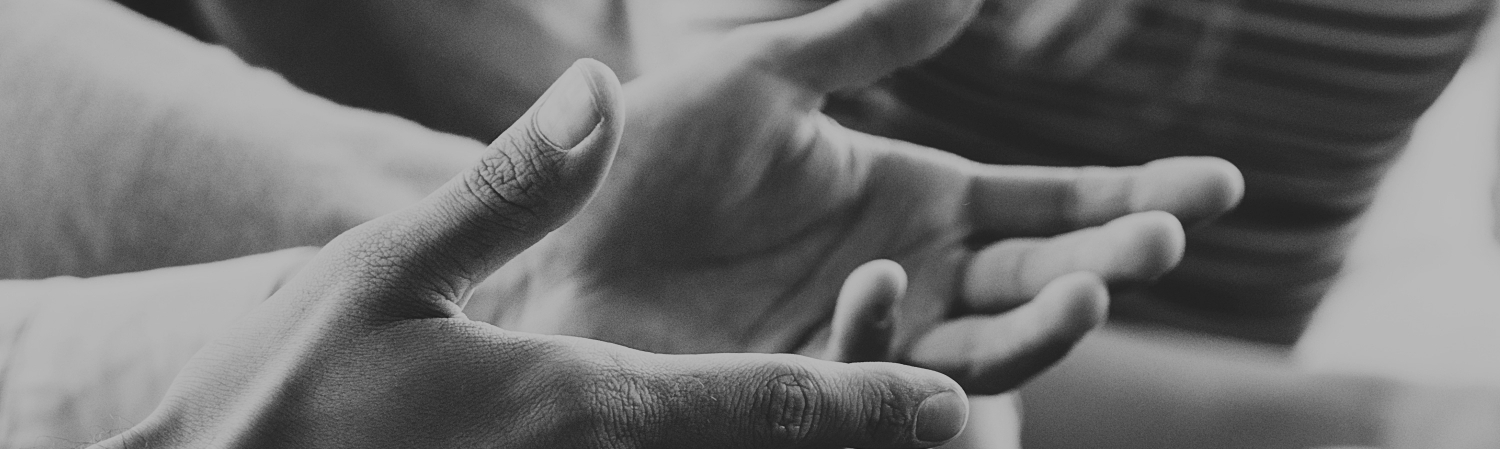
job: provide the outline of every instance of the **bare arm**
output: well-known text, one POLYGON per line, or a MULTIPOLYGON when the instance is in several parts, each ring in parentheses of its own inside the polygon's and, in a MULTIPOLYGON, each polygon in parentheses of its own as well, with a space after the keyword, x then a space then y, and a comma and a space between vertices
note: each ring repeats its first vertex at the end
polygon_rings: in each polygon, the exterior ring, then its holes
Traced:
POLYGON ((268 296, 316 252, 311 248, 299 248, 208 264, 98 277, 0 281, 0 447, 74 447, 109 436, 140 421, 156 407, 174 376, 199 348, 268 296))
POLYGON ((109 2, 88 0, 0 0, 0 245, 0 277, 42 277, 61 274, 95 275, 215 260, 300 245, 320 244, 348 227, 416 200, 473 160, 483 145, 468 139, 437 133, 397 118, 339 106, 294 88, 275 74, 250 67, 229 52, 196 41, 109 2))

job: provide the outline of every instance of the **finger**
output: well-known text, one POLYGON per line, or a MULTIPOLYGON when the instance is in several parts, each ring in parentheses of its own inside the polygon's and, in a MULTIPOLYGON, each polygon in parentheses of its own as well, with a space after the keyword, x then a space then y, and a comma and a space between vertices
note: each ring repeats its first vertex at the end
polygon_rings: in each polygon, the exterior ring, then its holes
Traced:
POLYGON ((754 49, 752 57, 770 72, 806 89, 808 93, 817 96, 843 88, 868 85, 897 69, 930 57, 953 40, 977 13, 982 0, 841 0, 817 11, 795 18, 741 27, 733 36, 744 40, 754 49))
POLYGON ((1233 165, 1221 159, 1209 157, 1175 157, 1155 161, 1138 167, 1114 168, 1095 167, 1065 168, 1009 166, 985 166, 973 180, 970 200, 972 225, 979 230, 1007 235, 1047 235, 1101 224, 1129 213, 1156 210, 1171 213, 1189 227, 1213 219, 1236 206, 1244 193, 1244 178, 1233 165))
POLYGON ((905 294, 907 279, 904 269, 897 263, 889 260, 877 260, 866 263, 854 270, 846 280, 839 294, 835 308, 825 360, 844 362, 880 361, 886 358, 892 333, 891 309, 893 304, 905 294))
POLYGON ((1033 300, 1005 314, 985 317, 967 317, 944 323, 919 338, 905 357, 910 364, 936 370, 954 377, 972 394, 996 394, 1009 391, 1059 360, 1088 332, 1104 322, 1109 297, 1101 278, 1091 273, 1074 273, 1055 279, 1033 300))
POLYGON ((656 406, 634 408, 651 410, 677 425, 661 432, 645 447, 692 447, 708 441, 742 441, 741 447, 850 447, 895 448, 936 446, 955 437, 965 425, 969 406, 963 390, 949 378, 933 371, 898 364, 878 362, 847 364, 823 361, 795 355, 723 355, 667 356, 672 361, 646 375, 643 391, 651 391, 656 406))
POLYGON ((1149 282, 1171 270, 1182 260, 1185 243, 1184 231, 1176 218, 1164 212, 1155 211, 1126 215, 1099 227, 1085 229, 1050 238, 1020 238, 1003 240, 977 252, 966 269, 961 290, 961 306, 965 312, 990 313, 1004 312, 1029 301, 1055 279, 1066 274, 1083 271, 1097 273, 1108 285, 1119 286, 1149 282))
POLYGON ((607 66, 589 59, 576 62, 523 117, 493 142, 480 162, 413 206, 366 223, 336 238, 325 253, 354 260, 343 265, 360 267, 356 281, 378 280, 381 286, 436 292, 460 303, 466 292, 506 261, 570 218, 593 194, 610 164, 621 133, 622 116, 619 83, 607 66))

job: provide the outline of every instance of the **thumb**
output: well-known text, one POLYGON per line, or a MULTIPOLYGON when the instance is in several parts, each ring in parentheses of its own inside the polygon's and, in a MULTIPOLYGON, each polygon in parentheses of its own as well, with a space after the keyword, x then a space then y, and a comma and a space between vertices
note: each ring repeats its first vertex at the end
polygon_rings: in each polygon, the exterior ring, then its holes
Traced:
POLYGON ((750 41, 754 60, 765 65, 769 71, 807 89, 809 94, 818 96, 840 89, 868 85, 901 67, 912 65, 935 54, 953 40, 978 12, 982 0, 842 0, 814 12, 794 18, 742 27, 735 32, 737 37, 750 41))
POLYGON ((470 289, 510 259, 571 218, 591 197, 608 170, 620 138, 623 119, 619 83, 611 70, 595 60, 580 60, 567 70, 532 108, 491 144, 476 165, 457 176, 417 204, 361 225, 331 242, 328 249, 338 257, 354 258, 346 264, 364 272, 356 280, 379 280, 378 285, 408 291, 437 292, 448 300, 461 303, 470 289))
POLYGON ((674 425, 655 428, 648 447, 692 447, 707 441, 739 441, 742 447, 874 447, 887 448, 932 447, 952 439, 960 433, 967 422, 968 404, 963 390, 954 381, 938 373, 904 365, 878 362, 851 364, 836 363, 794 355, 716 354, 712 355, 668 356, 670 362, 655 365, 656 372, 644 375, 646 389, 658 402, 649 407, 636 407, 674 425))

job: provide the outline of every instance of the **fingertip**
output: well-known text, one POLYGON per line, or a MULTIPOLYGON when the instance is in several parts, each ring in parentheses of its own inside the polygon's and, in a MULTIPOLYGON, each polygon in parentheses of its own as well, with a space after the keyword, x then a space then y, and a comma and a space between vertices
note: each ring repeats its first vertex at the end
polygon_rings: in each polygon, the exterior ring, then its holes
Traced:
MULTIPOLYGON (((965 391, 952 379, 938 372, 907 365, 886 362, 838 363, 787 355, 712 354, 676 357, 695 364, 678 372, 706 380, 687 385, 696 391, 682 397, 694 400, 710 398, 714 413, 706 413, 693 402, 671 408, 695 420, 707 417, 711 420, 693 431, 698 442, 706 433, 763 446, 810 447, 930 447, 952 438, 967 421, 968 407, 965 391), (722 398, 746 398, 742 401, 711 400, 715 396, 722 398)), ((680 385, 681 374, 662 378, 680 385)))
POLYGON ((593 109, 591 120, 582 120, 577 110, 571 118, 555 112, 551 117, 538 110, 536 121, 538 129, 545 135, 547 127, 560 127, 559 123, 573 122, 571 131, 579 133, 574 135, 571 145, 555 141, 562 151, 567 152, 568 166, 576 176, 601 178, 606 173, 623 134, 624 118, 624 106, 622 88, 616 74, 606 65, 594 59, 585 58, 577 60, 552 88, 567 91, 558 95, 587 95, 587 100, 593 109), (564 78, 574 77, 573 83, 565 83, 564 78))
POLYGON ((1164 211, 1148 211, 1128 215, 1112 221, 1105 226, 1108 230, 1118 233, 1125 244, 1118 248, 1107 266, 1116 268, 1109 272, 1107 281, 1112 283, 1125 282, 1144 282, 1156 279, 1173 269, 1181 262, 1186 245, 1185 232, 1181 223, 1175 215, 1164 211))
POLYGON ((607 90, 619 90, 608 87, 611 85, 617 86, 619 84, 617 76, 609 66, 593 58, 580 58, 573 63, 572 67, 577 68, 587 75, 594 84, 600 88, 597 92, 603 92, 607 90))
POLYGON ((1037 296, 1037 302, 1054 302, 1053 321, 1063 325, 1065 338, 1075 341, 1089 331, 1103 324, 1107 317, 1109 299, 1109 295, 1105 280, 1097 274, 1089 272, 1076 272, 1059 277, 1047 285, 1037 296))
POLYGON ((907 287, 908 279, 905 270, 899 263, 886 259, 878 259, 866 263, 853 270, 845 282, 845 289, 853 286, 870 289, 874 297, 881 299, 893 299, 904 293, 907 287))
POLYGON ((624 113, 623 88, 617 74, 607 65, 597 60, 590 58, 583 58, 576 61, 573 66, 587 81, 600 118, 601 125, 606 124, 617 127, 622 126, 624 113))
POLYGON ((520 157, 515 154, 507 156, 505 160, 526 160, 523 147, 538 148, 538 152, 557 151, 563 153, 553 167, 557 189, 550 193, 555 200, 550 203, 559 206, 553 227, 568 219, 588 202, 602 185, 613 161, 624 131, 623 91, 616 74, 606 65, 596 60, 585 58, 576 61, 548 90, 529 113, 533 133, 520 132, 514 127, 495 140, 491 150, 506 153, 521 150, 520 157))
POLYGON ((1207 180, 1199 183, 1205 188, 1204 195, 1210 200, 1206 202, 1215 205, 1218 213, 1206 218, 1215 217, 1236 207, 1243 198, 1245 191, 1245 182, 1243 174, 1234 164, 1224 159, 1213 157, 1195 157, 1200 166, 1201 177, 1207 180))
POLYGON ((1142 188, 1136 190, 1131 202, 1133 211, 1160 210, 1170 212, 1189 225, 1195 225, 1209 221, 1236 207, 1243 196, 1245 187, 1242 173, 1232 163, 1217 157, 1194 156, 1162 159, 1148 163, 1144 167, 1142 188))
POLYGON ((852 362, 884 359, 888 350, 891 331, 890 312, 893 305, 905 294, 907 279, 904 269, 892 260, 875 260, 864 264, 854 270, 846 279, 837 299, 826 352, 824 358, 837 361, 852 362))
MULTIPOLYGON (((601 102, 607 100, 607 90, 602 90, 600 66, 581 60, 576 62, 560 75, 537 102, 529 117, 536 138, 541 139, 539 143, 556 151, 567 152, 584 142, 590 136, 596 134, 606 112, 601 102)), ((507 142, 502 136, 496 143, 503 145, 507 142)))
POLYGON ((928 397, 919 406, 915 415, 914 434, 917 440, 926 443, 938 444, 945 443, 957 437, 966 426, 969 408, 967 399, 962 392, 944 391, 928 397))
MULTIPOLYGON (((612 163, 623 132, 624 115, 621 86, 615 73, 606 65, 596 60, 586 58, 577 60, 553 82, 522 119, 491 142, 486 166, 482 164, 476 185, 498 184, 519 167, 522 171, 553 172, 539 179, 554 179, 561 181, 553 195, 561 200, 555 203, 568 205, 561 215, 570 216, 588 200, 598 188, 612 163)), ((524 176, 515 176, 529 182, 524 176)))
POLYGON ((911 432, 909 436, 922 445, 937 445, 950 441, 959 435, 966 425, 970 408, 967 394, 961 385, 947 375, 927 369, 903 364, 880 362, 868 362, 847 365, 865 374, 886 378, 887 385, 877 388, 885 391, 902 392, 910 398, 899 402, 916 405, 910 411, 911 432))
POLYGON ((622 133, 621 89, 613 72, 597 60, 579 60, 569 68, 525 114, 491 143, 479 161, 418 203, 365 225, 357 246, 384 245, 397 254, 381 255, 388 260, 372 265, 371 270, 396 271, 401 277, 421 272, 421 282, 437 285, 457 303, 498 267, 570 219, 590 200, 601 184, 611 164, 622 133))

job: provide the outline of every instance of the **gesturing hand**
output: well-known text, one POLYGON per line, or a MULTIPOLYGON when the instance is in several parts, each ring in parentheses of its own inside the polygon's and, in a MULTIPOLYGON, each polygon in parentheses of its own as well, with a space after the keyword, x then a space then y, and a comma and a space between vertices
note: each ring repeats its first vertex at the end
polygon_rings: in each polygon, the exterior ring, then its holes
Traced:
POLYGON ((970 392, 995 393, 1007 390, 1059 358, 1080 336, 1102 320, 1109 285, 1149 281, 1173 267, 1181 256, 1183 237, 1179 220, 1200 220, 1220 214, 1238 201, 1241 185, 1237 170, 1219 159, 1173 158, 1141 167, 1065 169, 984 166, 933 150, 847 130, 817 111, 827 92, 864 85, 938 51, 974 15, 981 0, 844 0, 802 17, 741 27, 712 48, 631 83, 627 90, 630 116, 619 159, 599 197, 574 220, 504 269, 497 282, 528 302, 508 305, 498 319, 512 327, 593 337, 654 351, 687 352, 741 351, 792 352, 811 344, 827 328, 841 281, 858 265, 873 259, 892 259, 910 271, 910 292, 894 305, 892 346, 882 358, 937 369, 955 376, 970 392))
POLYGON ((514 447, 519 448, 826 447, 927 447, 949 440, 963 426, 966 403, 961 388, 938 373, 892 363, 841 364, 788 355, 657 356, 595 341, 512 332, 467 319, 460 311, 475 283, 568 219, 589 199, 610 164, 623 129, 619 84, 602 64, 586 62, 575 65, 532 110, 492 145, 482 162, 419 203, 352 229, 332 241, 292 280, 230 330, 199 352, 174 382, 163 404, 143 423, 100 445, 107 447, 514 447))

